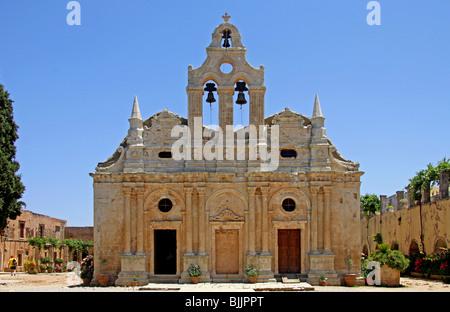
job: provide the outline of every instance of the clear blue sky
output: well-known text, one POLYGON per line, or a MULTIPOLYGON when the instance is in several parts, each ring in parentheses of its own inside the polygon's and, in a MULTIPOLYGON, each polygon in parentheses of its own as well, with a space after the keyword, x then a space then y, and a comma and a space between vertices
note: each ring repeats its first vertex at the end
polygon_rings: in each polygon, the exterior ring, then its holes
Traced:
POLYGON ((381 26, 369 26, 366 22, 368 0, 314 1, 215 1, 79 0, 81 7, 81 26, 69 26, 66 22, 68 0, 11 1, 0 0, 0 28, 2 33, 0 55, 0 81, 10 93, 14 103, 15 120, 20 127, 16 154, 26 191, 23 197, 29 210, 67 220, 69 226, 93 226, 93 196, 91 172, 112 154, 127 133, 134 95, 138 96, 142 117, 146 118, 165 108, 187 117, 187 68, 190 63, 196 68, 203 63, 213 30, 223 21, 221 17, 227 11, 242 34, 242 42, 248 49, 247 60, 254 66, 265 65, 266 103, 266 117, 287 108, 311 117, 315 93, 319 94, 328 135, 344 157, 359 162, 363 172, 361 193, 392 194, 406 186, 410 177, 428 164, 449 156, 450 110, 450 0, 417 1, 381 0, 381 26))

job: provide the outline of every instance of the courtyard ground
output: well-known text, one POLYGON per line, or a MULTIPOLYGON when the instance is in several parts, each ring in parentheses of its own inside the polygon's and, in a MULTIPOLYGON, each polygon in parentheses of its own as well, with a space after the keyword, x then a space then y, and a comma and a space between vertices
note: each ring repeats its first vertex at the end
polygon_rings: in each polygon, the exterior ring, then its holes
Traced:
POLYGON ((0 273, 0 292, 244 292, 265 291, 280 291, 335 292, 446 292, 450 292, 450 284, 445 284, 441 281, 418 278, 404 277, 401 278, 401 287, 359 286, 352 287, 340 286, 311 286, 305 283, 286 284, 280 283, 258 283, 254 284, 242 283, 219 283, 213 284, 209 283, 189 284, 171 284, 151 283, 142 287, 87 287, 81 285, 82 281, 74 272, 69 273, 44 273, 32 275, 27 273, 19 273, 15 276, 10 276, 10 273, 0 273))

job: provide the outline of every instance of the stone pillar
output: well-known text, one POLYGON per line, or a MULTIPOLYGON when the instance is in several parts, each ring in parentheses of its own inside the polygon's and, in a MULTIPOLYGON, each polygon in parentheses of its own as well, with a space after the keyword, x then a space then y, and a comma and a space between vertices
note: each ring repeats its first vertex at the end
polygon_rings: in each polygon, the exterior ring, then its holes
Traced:
POLYGON ((324 187, 324 240, 324 250, 328 252, 332 251, 331 250, 331 215, 330 201, 331 191, 332 191, 331 187, 324 187))
POLYGON ((317 243, 317 234, 318 230, 317 221, 318 216, 317 211, 317 197, 319 189, 318 187, 311 187, 311 199, 312 203, 311 214, 311 251, 317 251, 318 248, 317 243))
POLYGON ((422 194, 421 198, 422 204, 430 202, 430 185, 429 183, 424 185, 426 186, 422 188, 422 194))
POLYGON ((192 240, 193 231, 192 230, 192 226, 193 222, 192 221, 192 194, 193 188, 191 187, 185 187, 186 201, 186 211, 185 216, 186 214, 185 235, 185 243, 186 249, 185 253, 189 255, 193 255, 192 240))
POLYGON ((449 172, 447 171, 443 172, 442 172, 439 174, 440 184, 439 190, 440 196, 441 199, 449 197, 449 190, 448 192, 449 184, 449 172))
POLYGON ((262 205, 262 253, 265 254, 269 254, 269 224, 268 203, 268 197, 269 187, 261 187, 262 197, 261 195, 262 205))
POLYGON ((123 235, 124 239, 123 252, 124 255, 131 255, 131 195, 132 189, 130 188, 123 188, 125 200, 124 203, 124 231, 123 235))
POLYGON ((233 125, 233 102, 234 88, 233 86, 229 87, 221 87, 217 87, 217 92, 219 99, 219 125, 223 132, 226 130, 226 125, 233 125))
POLYGON ((136 254, 139 255, 145 255, 144 248, 144 200, 143 200, 145 189, 143 188, 138 188, 136 189, 137 197, 137 219, 136 217, 137 226, 136 224, 137 230, 137 239, 136 237, 137 243, 136 254))
POLYGON ((317 195, 318 199, 317 200, 317 223, 318 227, 317 232, 317 245, 319 250, 323 250, 324 246, 324 196, 322 192, 323 191, 319 191, 317 195))
POLYGON ((199 245, 198 250, 199 248, 199 254, 204 255, 206 254, 205 242, 206 238, 206 232, 205 225, 206 227, 205 212, 205 200, 204 202, 205 194, 205 187, 197 187, 198 197, 198 214, 199 222, 198 220, 199 234, 199 245))
POLYGON ((387 213, 387 196, 385 195, 380 195, 380 214, 384 214, 387 213))
POLYGON ((256 187, 247 187, 248 193, 249 212, 248 225, 248 252, 251 256, 255 254, 255 195, 256 187))
POLYGON ((249 124, 254 125, 259 129, 259 125, 264 125, 264 98, 266 87, 262 86, 253 86, 255 87, 250 87, 248 92, 250 105, 249 110, 249 124))
POLYGON ((413 188, 412 187, 408 187, 407 190, 408 206, 408 208, 410 208, 414 206, 415 204, 414 196, 413 192, 413 188))
MULTIPOLYGON (((191 133, 193 131, 194 117, 199 117, 203 118, 203 93, 204 95, 203 87, 187 87, 186 89, 188 97, 188 125, 191 129, 191 133)), ((193 135, 193 133, 190 134, 193 135)))
POLYGON ((401 210, 404 209, 404 205, 403 201, 404 197, 404 192, 402 191, 397 191, 396 194, 397 206, 397 210, 401 210))

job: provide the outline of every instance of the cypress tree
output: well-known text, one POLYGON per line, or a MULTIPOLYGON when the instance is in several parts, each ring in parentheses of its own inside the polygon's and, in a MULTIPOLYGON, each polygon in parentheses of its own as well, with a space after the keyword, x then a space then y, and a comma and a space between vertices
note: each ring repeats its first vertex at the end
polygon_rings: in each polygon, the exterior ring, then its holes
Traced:
POLYGON ((9 93, 4 90, 4 86, 0 83, 0 230, 6 227, 8 218, 14 219, 21 214, 21 208, 26 206, 24 202, 20 200, 25 189, 21 181, 21 175, 16 173, 20 167, 15 158, 16 148, 14 144, 18 137, 17 131, 18 127, 13 118, 13 102, 9 97, 9 93))

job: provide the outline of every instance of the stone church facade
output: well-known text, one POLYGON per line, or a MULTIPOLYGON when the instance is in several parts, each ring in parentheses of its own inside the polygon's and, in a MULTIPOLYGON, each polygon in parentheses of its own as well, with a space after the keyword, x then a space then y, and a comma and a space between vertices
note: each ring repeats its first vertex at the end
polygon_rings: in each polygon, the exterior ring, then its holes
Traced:
MULTIPOLYGON (((169 282, 190 282, 186 270, 191 263, 199 264, 202 274, 200 281, 218 282, 245 281, 245 265, 252 264, 259 269, 258 281, 273 281, 286 274, 295 274, 302 280, 317 284, 321 274, 325 274, 331 284, 340 285, 343 274, 360 272, 360 211, 359 204, 361 171, 358 163, 344 159, 327 136, 321 106, 317 95, 310 107, 314 110, 310 118, 287 108, 269 117, 264 117, 264 66, 256 68, 247 63, 245 56, 247 52, 241 41, 241 35, 225 14, 224 22, 215 28, 210 45, 206 48, 207 58, 199 68, 188 67, 188 117, 184 118, 165 109, 144 120, 141 116, 137 99, 134 100, 128 133, 112 156, 99 164, 91 175, 94 181, 94 210, 95 276, 101 273, 111 274, 116 285, 129 285, 134 279, 141 285, 154 281, 169 282), (180 136, 173 136, 173 129, 177 127, 196 132, 191 127, 203 114, 205 90, 218 96, 219 129, 224 129, 233 124, 234 97, 243 91, 249 98, 249 124, 266 128, 258 128, 259 135, 265 134, 270 142, 277 134, 279 148, 271 147, 271 152, 276 151, 277 168, 270 170, 261 170, 261 164, 265 162, 257 150, 256 155, 250 150, 252 138, 244 133, 245 159, 237 157, 237 144, 226 150, 227 156, 209 160, 202 157, 201 148, 219 134, 219 130, 201 125, 201 139, 192 134, 188 141, 195 147, 191 150, 183 148, 185 159, 174 160, 173 147, 180 136), (220 68, 225 62, 232 66, 231 72, 225 74, 220 68), (238 82, 245 82, 244 87, 239 89, 238 82)), ((232 138, 246 131, 248 127, 233 131, 232 138)))

